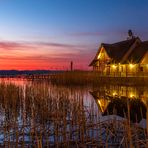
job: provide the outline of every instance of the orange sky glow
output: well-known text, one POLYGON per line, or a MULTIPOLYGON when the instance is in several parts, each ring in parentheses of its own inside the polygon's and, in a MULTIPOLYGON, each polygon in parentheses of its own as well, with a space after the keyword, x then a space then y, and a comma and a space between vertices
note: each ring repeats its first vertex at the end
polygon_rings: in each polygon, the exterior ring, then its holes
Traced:
POLYGON ((92 57, 89 52, 87 52, 86 47, 82 46, 78 46, 66 44, 53 43, 41 42, 31 42, 33 43, 27 42, 14 42, 2 41, 4 42, 0 42, 0 53, 1 51, 0 58, 0 69, 3 70, 13 69, 22 70, 47 69, 46 70, 50 69, 51 70, 68 70, 70 67, 70 62, 73 61, 75 69, 88 69, 88 62, 92 57))
POLYGON ((89 70, 93 68, 88 66, 94 57, 101 43, 113 43, 127 39, 127 31, 131 28, 135 36, 140 36, 143 41, 148 39, 147 27, 148 25, 148 12, 147 14, 148 6, 148 0, 128 0, 122 1, 116 0, 112 1, 98 0, 77 0, 27 0, 0 0, 0 70, 50 70, 66 70, 70 69, 70 62, 73 61, 74 65, 74 69, 89 70))

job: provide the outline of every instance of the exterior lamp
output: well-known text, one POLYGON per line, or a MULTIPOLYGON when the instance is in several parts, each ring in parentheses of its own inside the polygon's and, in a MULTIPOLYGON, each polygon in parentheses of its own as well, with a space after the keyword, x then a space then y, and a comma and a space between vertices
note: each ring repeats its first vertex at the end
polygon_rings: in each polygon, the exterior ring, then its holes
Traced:
POLYGON ((132 69, 134 66, 134 64, 129 64, 130 68, 132 69))
POLYGON ((117 66, 113 64, 112 66, 115 70, 117 66))

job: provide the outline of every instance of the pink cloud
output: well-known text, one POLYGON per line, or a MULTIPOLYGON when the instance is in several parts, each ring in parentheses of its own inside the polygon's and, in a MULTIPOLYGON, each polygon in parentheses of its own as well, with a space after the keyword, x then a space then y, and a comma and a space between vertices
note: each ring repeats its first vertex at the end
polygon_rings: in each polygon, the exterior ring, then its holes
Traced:
POLYGON ((43 42, 8 42, 4 41, 6 42, 0 42, 0 53, 1 51, 0 58, 0 69, 65 69, 69 68, 69 65, 70 61, 73 61, 76 67, 75 66, 76 69, 84 67, 85 67, 86 70, 90 61, 96 51, 94 50, 90 50, 90 47, 88 47, 80 45, 74 45, 57 43, 43 42))
POLYGON ((17 42, 12 42, 4 41, 2 42, 1 40, 0 45, 0 49, 8 50, 12 50, 15 49, 16 51, 16 48, 21 47, 25 47, 24 44, 17 42))

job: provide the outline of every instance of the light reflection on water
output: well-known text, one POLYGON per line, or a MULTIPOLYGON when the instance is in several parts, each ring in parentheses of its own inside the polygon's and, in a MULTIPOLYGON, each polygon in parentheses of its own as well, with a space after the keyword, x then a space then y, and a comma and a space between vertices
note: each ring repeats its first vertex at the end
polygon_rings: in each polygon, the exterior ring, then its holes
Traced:
MULTIPOLYGON (((87 88, 75 87, 54 86, 48 83, 39 81, 33 82, 20 79, 16 79, 0 79, 1 84, 0 87, 0 92, 1 96, 0 103, 0 123, 1 127, 7 127, 8 132, 12 132, 18 130, 25 126, 28 133, 32 133, 36 131, 40 131, 42 129, 46 129, 50 126, 56 122, 55 119, 60 121, 61 120, 63 121, 66 113, 66 119, 71 121, 71 114, 74 119, 79 122, 81 116, 78 112, 83 113, 81 110, 85 111, 86 116, 89 116, 89 121, 97 122, 98 121, 97 117, 100 117, 112 114, 116 114, 123 117, 127 117, 128 105, 131 107, 131 120, 135 122, 140 120, 145 117, 148 101, 148 90, 146 87, 112 86, 102 86, 95 88, 85 87, 87 88), (3 86, 8 84, 8 87, 3 86)), ((0 137, 0 144, 4 138, 4 129, 0 131, 3 131, 3 133, 0 137)), ((52 136, 49 141, 54 141, 52 136)), ((27 141, 31 140, 26 137, 27 141)))
MULTIPOLYGON (((36 87, 39 92, 40 96, 42 94, 43 96, 42 92, 49 91, 51 96, 49 97, 58 98, 62 97, 61 98, 66 96, 69 99, 78 98, 78 100, 83 100, 83 105, 89 110, 93 109, 101 115, 112 114, 116 114, 116 113, 112 111, 117 109, 116 105, 118 106, 122 105, 121 106, 121 111, 123 106, 122 106, 123 103, 125 106, 125 103, 130 102, 140 103, 142 108, 147 106, 148 96, 148 89, 147 87, 143 87, 123 86, 103 86, 92 88, 88 87, 84 88, 78 87, 72 87, 68 88, 63 86, 57 87, 59 86, 54 86, 48 83, 44 82, 37 81, 35 82, 28 81, 24 79, 12 78, 2 78, 1 80, 0 78, 0 83, 11 84, 13 84, 23 89, 22 90, 23 99, 21 103, 24 102, 26 94, 25 92, 27 87, 35 88, 36 87)), ((2 107, 1 109, 1 115, 0 122, 3 118, 4 120, 4 115, 2 113, 2 107)), ((19 106, 19 109, 22 110, 22 106, 19 106)), ((135 106, 134 110, 136 110, 136 107, 139 107, 135 106)), ((20 113, 20 120, 22 115, 20 113)), ((145 116, 146 115, 142 116, 145 117, 145 116)), ((32 94, 31 90, 30 91, 32 94)))
POLYGON ((140 87, 122 86, 103 86, 105 87, 101 87, 90 92, 94 98, 99 109, 103 116, 105 115, 109 115, 113 114, 118 115, 123 117, 127 117, 128 108, 128 104, 130 108, 130 119, 135 122, 138 122, 143 119, 141 118, 146 118, 146 112, 148 104, 148 91, 147 87, 140 87))

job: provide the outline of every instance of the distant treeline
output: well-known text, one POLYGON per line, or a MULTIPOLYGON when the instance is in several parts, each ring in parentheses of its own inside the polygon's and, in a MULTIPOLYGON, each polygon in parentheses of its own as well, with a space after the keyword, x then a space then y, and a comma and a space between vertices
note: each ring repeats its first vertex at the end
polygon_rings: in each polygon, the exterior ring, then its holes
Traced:
POLYGON ((39 74, 43 74, 56 73, 63 72, 61 71, 44 70, 20 70, 22 71, 16 70, 0 70, 0 76, 9 76, 24 75, 28 75, 39 74))

